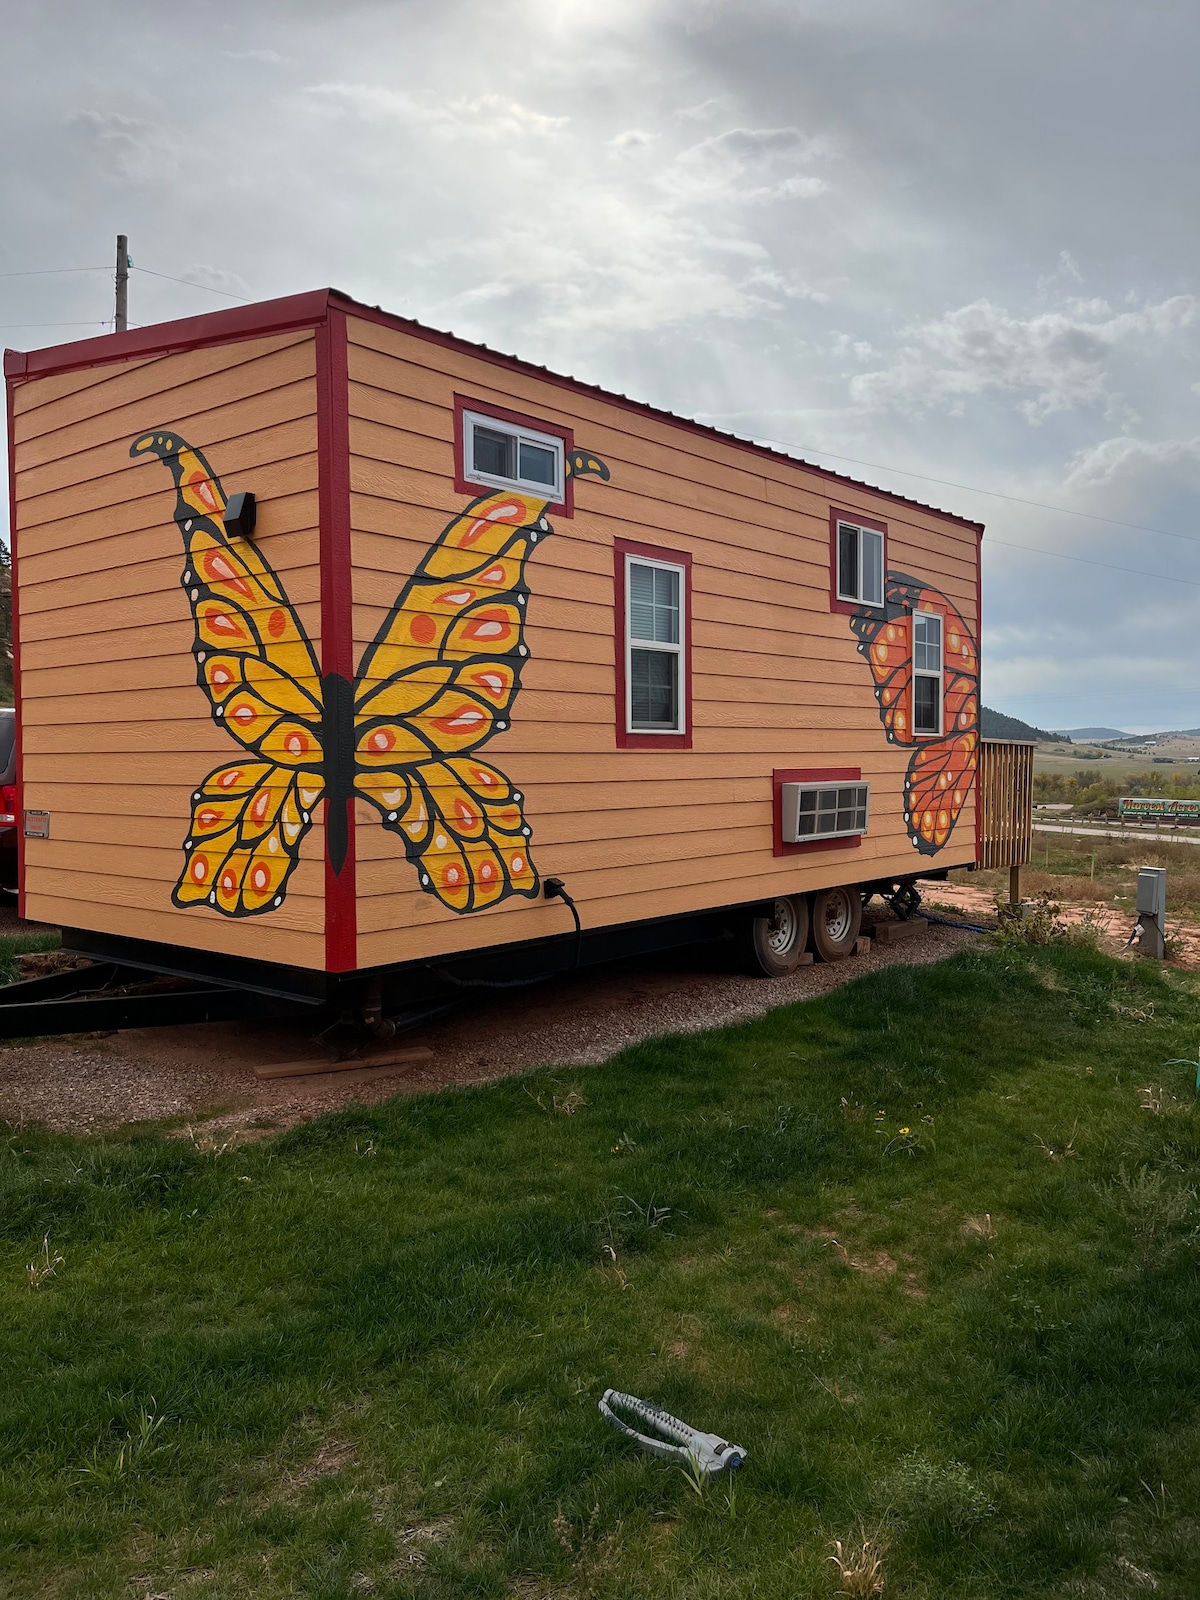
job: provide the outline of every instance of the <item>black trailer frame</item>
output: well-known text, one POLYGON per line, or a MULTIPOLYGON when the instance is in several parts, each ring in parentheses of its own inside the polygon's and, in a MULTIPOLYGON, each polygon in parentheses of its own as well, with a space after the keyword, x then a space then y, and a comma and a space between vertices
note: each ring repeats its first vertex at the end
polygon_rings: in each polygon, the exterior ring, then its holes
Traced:
MULTIPOLYGON (((0 987, 0 1039, 232 1020, 305 1020, 317 1032, 345 1022, 385 1038, 447 1009, 473 991, 518 989, 546 982, 583 967, 694 944, 733 941, 746 918, 773 914, 771 900, 569 933, 436 958, 334 974, 86 930, 63 928, 62 951, 87 963, 0 987)), ((945 878, 945 870, 858 884, 865 898, 881 893, 902 918, 910 916, 919 902, 915 879, 945 878)))

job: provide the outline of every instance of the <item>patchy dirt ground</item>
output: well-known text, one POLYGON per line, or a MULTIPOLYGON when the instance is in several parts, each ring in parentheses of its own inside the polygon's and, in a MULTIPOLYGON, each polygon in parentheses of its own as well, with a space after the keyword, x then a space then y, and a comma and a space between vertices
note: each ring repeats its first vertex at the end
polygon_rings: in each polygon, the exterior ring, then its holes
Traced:
POLYGON ((838 963, 801 968, 790 978, 770 981, 733 973, 712 950, 701 947, 608 965, 511 995, 487 995, 396 1042, 430 1046, 433 1059, 413 1065, 356 1069, 292 1079, 258 1080, 255 1065, 322 1058, 323 1048, 299 1023, 218 1023, 49 1040, 0 1047, 0 1116, 15 1123, 41 1123, 59 1131, 90 1132, 130 1123, 178 1119, 181 1131, 207 1143, 256 1138, 348 1104, 485 1082, 540 1066, 591 1067, 654 1033, 697 1031, 755 1017, 777 1006, 814 997, 885 965, 938 961, 972 942, 974 935, 947 927, 932 927, 925 933, 838 963))
MULTIPOLYGON (((995 893, 968 883, 954 882, 927 884, 924 894, 924 906, 928 909, 943 908, 966 919, 989 918, 995 914, 995 893)), ((1078 904, 1063 902, 1061 915, 1064 922, 1077 924, 1087 922, 1103 935, 1110 952, 1114 953, 1126 947, 1136 919, 1129 910, 1098 903, 1078 904)), ((1171 964, 1190 970, 1200 970, 1200 927, 1174 918, 1167 914, 1167 935, 1176 942, 1175 953, 1171 955, 1171 964)))

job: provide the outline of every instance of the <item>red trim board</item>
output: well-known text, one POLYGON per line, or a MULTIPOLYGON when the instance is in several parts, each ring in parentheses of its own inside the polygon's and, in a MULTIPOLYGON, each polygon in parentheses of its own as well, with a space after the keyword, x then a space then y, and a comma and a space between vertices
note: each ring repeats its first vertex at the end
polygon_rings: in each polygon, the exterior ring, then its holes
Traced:
POLYGON ((20 609, 18 600, 17 502, 15 478, 15 433, 14 384, 10 380, 6 385, 6 407, 8 450, 8 472, 11 630, 13 659, 15 765, 17 794, 14 818, 17 835, 18 916, 23 919, 26 913, 24 812, 24 769, 22 749, 22 701, 20 689, 20 609))
MULTIPOLYGON (((331 309, 328 319, 316 329, 321 623, 321 674, 337 674, 351 684, 354 676, 353 647, 347 326, 345 312, 331 309)), ((338 796, 326 801, 325 920, 326 971, 353 971, 357 965, 355 815, 352 796, 338 796), (338 872, 329 856, 330 808, 335 805, 345 807, 346 856, 338 872)), ((349 752, 325 751, 330 763, 349 758, 349 752)))
POLYGON ((692 557, 689 553, 616 538, 614 542, 614 639, 615 661, 615 736, 618 749, 692 749, 692 557), (626 555, 640 556, 683 567, 685 571, 683 677, 684 731, 677 733, 637 733, 628 731, 626 713, 626 555))
POLYGON ((859 847, 862 842, 862 835, 851 835, 832 839, 785 843, 782 837, 782 788, 785 783, 826 783, 861 782, 861 768, 841 768, 837 769, 775 769, 772 774, 773 821, 772 825, 773 855, 777 857, 859 847))
POLYGON ((326 320, 331 290, 324 289, 250 305, 26 352, 4 351, 5 376, 16 379, 44 376, 120 361, 156 356, 311 327, 326 320))

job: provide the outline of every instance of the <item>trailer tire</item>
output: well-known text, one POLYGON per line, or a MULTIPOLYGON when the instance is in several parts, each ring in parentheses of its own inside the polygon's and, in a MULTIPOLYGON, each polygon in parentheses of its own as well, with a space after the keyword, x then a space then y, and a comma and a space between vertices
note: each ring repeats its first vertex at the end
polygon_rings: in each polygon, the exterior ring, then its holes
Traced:
POLYGON ((813 952, 820 961, 831 962, 842 959, 853 951, 860 931, 862 912, 862 895, 855 886, 823 889, 814 895, 811 918, 811 944, 813 952))
POLYGON ((772 916, 753 916, 748 919, 744 947, 747 969, 755 975, 773 978, 786 976, 795 971, 808 944, 810 921, 808 899, 804 895, 775 898, 772 916))

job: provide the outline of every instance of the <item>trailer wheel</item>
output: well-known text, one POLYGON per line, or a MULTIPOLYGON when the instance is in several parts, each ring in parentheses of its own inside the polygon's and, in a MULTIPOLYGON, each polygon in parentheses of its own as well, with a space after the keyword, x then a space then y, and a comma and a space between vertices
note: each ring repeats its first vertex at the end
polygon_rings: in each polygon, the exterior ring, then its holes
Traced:
POLYGON ((811 940, 814 953, 820 960, 828 962, 840 960, 853 950, 860 931, 862 911, 862 896, 855 887, 839 887, 818 891, 813 898, 811 940))
POLYGON ((772 915, 749 918, 744 952, 751 973, 772 978, 786 976, 795 970, 808 943, 809 929, 809 908, 806 896, 777 897, 772 904, 772 915))

